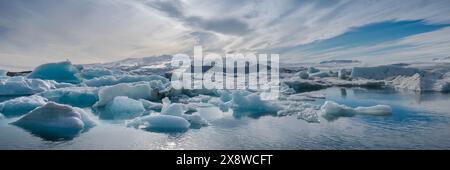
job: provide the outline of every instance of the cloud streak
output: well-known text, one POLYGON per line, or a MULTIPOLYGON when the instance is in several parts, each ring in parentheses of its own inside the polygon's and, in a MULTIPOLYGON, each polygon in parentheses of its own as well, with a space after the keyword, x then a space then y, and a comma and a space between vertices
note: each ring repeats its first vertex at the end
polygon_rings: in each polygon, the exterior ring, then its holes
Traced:
POLYGON ((206 50, 217 53, 232 52, 280 52, 285 61, 298 62, 309 60, 314 61, 328 56, 343 57, 353 56, 357 58, 370 60, 377 53, 392 53, 387 59, 391 61, 404 60, 411 58, 425 58, 416 56, 446 55, 450 50, 441 45, 450 41, 449 37, 441 35, 448 32, 440 30, 375 44, 364 49, 360 46, 353 49, 329 49, 317 55, 303 51, 292 53, 285 49, 293 48, 331 39, 360 27, 375 23, 420 20, 430 24, 450 24, 450 0, 435 0, 431 1, 421 0, 400 1, 384 0, 377 1, 367 0, 352 1, 346 0, 283 0, 277 1, 261 0, 239 1, 235 0, 227 1, 178 0, 172 1, 146 0, 132 0, 128 1, 114 0, 95 1, 91 0, 16 0, 14 1, 0 1, 0 58, 2 65, 25 67, 33 67, 38 64, 60 60, 69 59, 77 63, 106 62, 125 58, 188 52, 196 45, 203 45, 206 50), (377 49, 388 44, 395 44, 400 46, 386 48, 377 52, 369 49, 377 49), (409 48, 421 50, 413 54, 409 48))

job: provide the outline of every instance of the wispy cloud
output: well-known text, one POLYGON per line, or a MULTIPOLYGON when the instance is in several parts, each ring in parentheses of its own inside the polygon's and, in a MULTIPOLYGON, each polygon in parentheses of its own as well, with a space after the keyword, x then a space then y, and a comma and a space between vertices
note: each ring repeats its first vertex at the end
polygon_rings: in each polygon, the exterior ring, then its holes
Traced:
POLYGON ((351 1, 347 0, 282 0, 278 1, 262 0, 241 1, 235 0, 227 1, 179 0, 171 1, 149 0, 104 0, 100 1, 88 0, 18 0, 12 1, 0 0, 0 59, 4 65, 31 66, 45 62, 68 59, 78 63, 109 61, 130 57, 139 57, 190 51, 194 45, 202 45, 211 52, 281 52, 281 56, 292 61, 299 61, 324 58, 328 56, 350 56, 362 59, 371 59, 378 53, 389 52, 391 57, 384 57, 390 61, 408 59, 419 55, 446 54, 450 50, 440 45, 447 43, 450 39, 443 35, 447 29, 419 33, 371 44, 368 49, 399 43, 400 47, 389 47, 390 50, 368 51, 359 46, 352 49, 328 49, 317 56, 301 51, 293 53, 282 50, 331 39, 360 27, 375 23, 420 20, 429 25, 450 23, 450 0, 418 0, 402 1, 382 0, 378 1, 366 0, 351 1), (432 38, 416 38, 427 35, 432 38), (413 49, 421 49, 414 54, 413 49))

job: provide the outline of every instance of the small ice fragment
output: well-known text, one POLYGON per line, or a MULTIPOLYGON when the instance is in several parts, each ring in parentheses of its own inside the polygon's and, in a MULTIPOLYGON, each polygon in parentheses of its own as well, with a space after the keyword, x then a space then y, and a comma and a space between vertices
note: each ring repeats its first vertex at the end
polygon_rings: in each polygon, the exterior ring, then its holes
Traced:
POLYGON ((185 119, 181 117, 169 115, 150 115, 148 116, 140 117, 133 120, 126 125, 129 126, 137 128, 141 128, 149 131, 162 132, 183 132, 188 130, 190 126, 190 123, 185 119))

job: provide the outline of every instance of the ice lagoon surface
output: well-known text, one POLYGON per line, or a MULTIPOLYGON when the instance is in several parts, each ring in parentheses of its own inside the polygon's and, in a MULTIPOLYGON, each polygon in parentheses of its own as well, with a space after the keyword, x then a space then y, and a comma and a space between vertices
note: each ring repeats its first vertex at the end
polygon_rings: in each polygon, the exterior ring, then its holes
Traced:
MULTIPOLYGON (((200 94, 190 93, 191 97, 177 98, 181 93, 168 94, 164 80, 157 77, 146 78, 138 77, 104 78, 122 71, 143 73, 149 75, 155 71, 153 67, 136 65, 119 70, 120 66, 111 64, 108 68, 113 71, 100 71, 101 75, 89 74, 100 79, 83 78, 79 75, 46 79, 45 74, 41 75, 45 89, 28 86, 22 87, 40 91, 33 95, 44 96, 28 98, 29 94, 19 100, 17 96, 0 96, 0 109, 3 115, 0 119, 0 149, 295 149, 450 149, 450 94, 436 91, 419 91, 406 88, 399 89, 397 85, 380 88, 365 88, 364 85, 371 84, 374 80, 355 81, 339 80, 330 74, 329 78, 298 79, 297 70, 282 79, 292 82, 279 101, 269 103, 258 101, 258 97, 249 93, 225 93, 211 97, 205 91, 200 94), (304 82, 321 87, 306 93, 296 91, 301 84, 303 89, 304 82), (20 116, 14 116, 14 108, 37 108, 20 116), (259 107, 254 107, 238 104, 252 101, 258 103, 259 107), (81 80, 83 85, 65 83, 81 80), (77 133, 68 136, 69 130, 77 133), (88 81, 96 86, 88 87, 88 81), (171 97, 163 99, 163 93, 171 97), (140 89, 136 94, 133 89, 140 89), (316 84, 325 82, 329 84, 316 84)), ((400 84, 416 88, 409 80, 400 84)), ((394 80, 414 75, 395 75, 394 80)), ((74 68, 66 63, 62 65, 72 72, 74 68)), ((440 82, 445 75, 432 82, 440 82)), ((161 72, 160 67, 155 67, 157 72, 161 72)), ((431 88, 438 88, 439 84, 431 88)))

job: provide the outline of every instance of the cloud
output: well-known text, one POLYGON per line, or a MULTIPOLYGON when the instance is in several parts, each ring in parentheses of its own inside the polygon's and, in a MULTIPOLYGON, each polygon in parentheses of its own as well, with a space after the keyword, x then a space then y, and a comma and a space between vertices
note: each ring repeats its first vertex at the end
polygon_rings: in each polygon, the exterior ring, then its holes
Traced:
MULTIPOLYGON (((400 21, 421 20, 427 24, 450 24, 450 0, 435 0, 431 1, 421 0, 400 1, 384 0, 360 0, 356 1, 346 0, 281 0, 277 1, 265 0, 250 0, 246 1, 234 0, 177 0, 171 1, 149 0, 104 0, 100 1, 84 0, 16 0, 14 1, 0 1, 0 59, 3 65, 11 65, 30 67, 46 62, 69 59, 77 63, 103 62, 132 57, 140 57, 164 54, 172 54, 191 51, 194 45, 203 45, 205 49, 218 53, 229 52, 281 52, 281 58, 291 61, 299 61, 323 58, 327 52, 348 53, 337 49, 322 51, 323 55, 314 56, 303 51, 288 53, 285 49, 319 42, 334 38, 367 25, 389 21, 400 21)), ((397 53, 402 56, 412 55, 410 51, 400 52, 406 48, 396 47, 397 53)), ((362 51, 358 57, 365 58, 374 52, 364 54, 362 51)), ((444 53, 445 48, 436 49, 436 54, 444 53)), ((413 39, 427 43, 434 43, 423 39, 413 39)), ((391 42, 379 42, 385 44, 391 42)), ((397 60, 394 56, 391 60, 397 60)), ((398 37, 404 39, 409 37, 398 37)))

